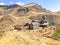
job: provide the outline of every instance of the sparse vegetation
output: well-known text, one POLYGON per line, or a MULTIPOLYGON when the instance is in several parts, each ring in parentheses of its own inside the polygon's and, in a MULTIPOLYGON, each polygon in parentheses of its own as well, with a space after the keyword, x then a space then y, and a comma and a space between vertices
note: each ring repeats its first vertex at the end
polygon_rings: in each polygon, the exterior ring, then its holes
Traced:
POLYGON ((57 26, 56 29, 55 33, 53 35, 54 38, 60 38, 60 26, 57 26))

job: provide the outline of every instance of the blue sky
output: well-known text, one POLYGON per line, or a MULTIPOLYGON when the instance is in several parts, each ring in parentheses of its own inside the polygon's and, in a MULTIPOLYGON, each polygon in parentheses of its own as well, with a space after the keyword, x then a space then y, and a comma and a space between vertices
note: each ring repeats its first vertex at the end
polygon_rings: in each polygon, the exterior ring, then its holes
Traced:
POLYGON ((60 0, 0 0, 0 5, 7 4, 8 5, 17 3, 20 4, 27 4, 33 2, 37 3, 38 4, 47 9, 53 11, 59 11, 60 9, 60 0))

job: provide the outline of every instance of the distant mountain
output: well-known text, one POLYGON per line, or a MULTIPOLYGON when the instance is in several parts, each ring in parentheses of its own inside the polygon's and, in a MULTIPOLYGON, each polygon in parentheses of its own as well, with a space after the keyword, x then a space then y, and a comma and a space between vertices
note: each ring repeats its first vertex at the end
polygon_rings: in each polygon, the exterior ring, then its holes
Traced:
POLYGON ((31 4, 27 4, 22 7, 26 7, 34 11, 43 12, 52 12, 48 10, 42 7, 42 6, 35 3, 29 3, 31 4))
POLYGON ((15 8, 20 7, 21 7, 21 6, 17 4, 15 4, 7 6, 7 9, 15 8))
POLYGON ((60 14, 60 11, 58 11, 54 13, 59 14, 60 14))
POLYGON ((47 13, 51 13, 52 12, 48 10, 39 5, 35 3, 29 3, 31 4, 27 4, 22 6, 17 4, 9 5, 0 5, 0 15, 5 15, 10 14, 18 16, 24 16, 30 14, 28 13, 32 11, 38 13, 39 11, 39 13, 43 12, 47 13))
POLYGON ((7 9, 7 5, 0 5, 0 15, 4 15, 5 14, 7 9))

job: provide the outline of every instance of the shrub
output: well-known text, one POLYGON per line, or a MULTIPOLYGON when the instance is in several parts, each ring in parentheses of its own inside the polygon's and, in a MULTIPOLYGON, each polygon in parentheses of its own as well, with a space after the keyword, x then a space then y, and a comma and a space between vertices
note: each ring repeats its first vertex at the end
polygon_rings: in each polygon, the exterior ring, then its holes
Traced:
POLYGON ((60 26, 58 26, 57 25, 56 30, 52 37, 56 38, 60 38, 60 26))

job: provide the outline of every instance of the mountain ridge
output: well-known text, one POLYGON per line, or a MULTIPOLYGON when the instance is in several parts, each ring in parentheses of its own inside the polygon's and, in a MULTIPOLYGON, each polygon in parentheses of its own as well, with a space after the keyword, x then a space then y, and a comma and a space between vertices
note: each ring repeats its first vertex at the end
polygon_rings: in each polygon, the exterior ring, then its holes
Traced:
MULTIPOLYGON (((2 12, 2 15, 12 14, 12 13, 10 13, 10 12, 12 12, 16 10, 16 12, 14 12, 14 14, 13 15, 17 14, 16 15, 19 15, 20 16, 20 15, 26 15, 27 13, 31 11, 37 12, 37 13, 40 12, 41 13, 41 12, 51 13, 52 12, 42 7, 42 6, 35 3, 29 3, 29 4, 23 5, 22 6, 17 4, 12 4, 12 5, 0 5, 0 14, 2 12), (1 11, 1 10, 4 10, 4 11, 1 11), (21 12, 23 12, 22 14, 21 12), (11 10, 12 10, 12 11, 11 10), (9 13, 8 13, 9 12, 9 13)), ((0 15, 1 15, 1 14, 0 15)))

